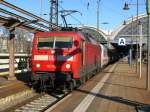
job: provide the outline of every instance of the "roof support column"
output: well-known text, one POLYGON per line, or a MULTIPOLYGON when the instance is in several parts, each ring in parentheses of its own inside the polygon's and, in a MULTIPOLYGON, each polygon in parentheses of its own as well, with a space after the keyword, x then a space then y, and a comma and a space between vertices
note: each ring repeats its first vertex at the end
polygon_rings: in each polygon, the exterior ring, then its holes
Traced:
POLYGON ((10 31, 9 45, 9 73, 8 80, 16 80, 16 79, 14 71, 15 71, 14 68, 15 70, 14 63, 14 58, 15 60, 14 51, 14 46, 15 34, 11 32, 10 31))

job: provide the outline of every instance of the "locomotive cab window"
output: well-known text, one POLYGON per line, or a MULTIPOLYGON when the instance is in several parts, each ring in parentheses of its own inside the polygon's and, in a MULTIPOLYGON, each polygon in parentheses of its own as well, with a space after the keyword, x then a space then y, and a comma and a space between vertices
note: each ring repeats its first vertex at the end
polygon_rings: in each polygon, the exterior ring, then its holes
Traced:
POLYGON ((40 37, 38 39, 37 48, 53 48, 54 40, 54 38, 40 37))
POLYGON ((66 37, 58 36, 60 37, 56 36, 54 37, 38 37, 37 48, 72 48, 73 42, 73 38, 71 37, 66 37))
POLYGON ((72 48, 72 46, 73 42, 72 37, 56 37, 55 42, 55 48, 72 48))

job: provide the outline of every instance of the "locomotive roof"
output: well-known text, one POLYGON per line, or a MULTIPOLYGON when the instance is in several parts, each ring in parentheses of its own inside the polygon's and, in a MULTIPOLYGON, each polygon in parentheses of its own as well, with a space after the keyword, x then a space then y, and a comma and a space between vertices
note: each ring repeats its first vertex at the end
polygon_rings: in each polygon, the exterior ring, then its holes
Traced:
POLYGON ((52 36, 57 35, 67 35, 67 34, 71 36, 72 34, 72 36, 75 35, 80 34, 78 32, 70 31, 53 31, 51 32, 39 32, 34 34, 37 36, 45 36, 54 35, 52 36))
POLYGON ((94 36, 93 38, 90 34, 80 31, 53 31, 51 32, 41 32, 35 33, 35 35, 39 35, 44 36, 51 34, 52 35, 59 34, 63 34, 76 35, 80 35, 80 38, 85 41, 87 41, 94 44, 97 44, 97 42, 94 38, 94 36))

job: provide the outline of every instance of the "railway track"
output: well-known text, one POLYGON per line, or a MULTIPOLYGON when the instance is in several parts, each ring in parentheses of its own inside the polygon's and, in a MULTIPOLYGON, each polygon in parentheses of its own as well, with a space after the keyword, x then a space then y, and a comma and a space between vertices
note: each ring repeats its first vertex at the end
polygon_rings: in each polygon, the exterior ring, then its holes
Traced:
POLYGON ((52 106, 63 99, 63 98, 69 94, 70 93, 66 93, 64 94, 58 94, 60 95, 52 94, 44 94, 39 97, 36 99, 30 102, 28 102, 24 105, 14 110, 14 112, 43 112, 45 111, 52 106))

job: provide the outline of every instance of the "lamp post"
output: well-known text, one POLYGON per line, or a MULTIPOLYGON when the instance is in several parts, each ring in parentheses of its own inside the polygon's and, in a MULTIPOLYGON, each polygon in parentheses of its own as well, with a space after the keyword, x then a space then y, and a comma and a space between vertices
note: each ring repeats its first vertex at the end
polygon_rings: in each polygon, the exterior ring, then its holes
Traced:
POLYGON ((130 65, 132 68, 133 60, 133 15, 132 17, 131 30, 131 38, 130 42, 131 40, 130 53, 130 65))
POLYGON ((132 34, 131 39, 131 66, 132 68, 133 60, 133 17, 132 15, 132 18, 131 29, 132 27, 131 32, 131 36, 132 34))
POLYGON ((40 16, 42 19, 43 11, 43 2, 44 1, 40 0, 40 16))
MULTIPOLYGON (((138 69, 138 50, 139 52, 138 47, 138 40, 136 35, 136 59, 137 57, 136 66, 137 64, 136 69, 136 73, 138 69)), ((138 8, 139 4, 139 0, 137 0, 137 6, 136 4, 137 8, 137 21, 136 19, 137 25, 137 35, 139 30, 138 23, 139 25, 138 18, 139 6, 138 8)))
POLYGON ((140 75, 140 79, 142 75, 141 76, 142 70, 142 41, 143 37, 142 30, 142 25, 140 21, 139 22, 139 31, 140 39, 139 44, 140 50, 139 48, 140 52, 140 58, 139 56, 140 60, 140 67, 139 65, 140 69, 139 68, 140 75))
POLYGON ((148 21, 148 28, 147 41, 147 90, 150 90, 150 68, 149 70, 150 66, 150 0, 145 1, 147 2, 146 5, 147 9, 148 21))
POLYGON ((99 30, 99 8, 100 6, 99 5, 101 0, 97 0, 97 30, 99 30))
MULTIPOLYGON (((129 5, 136 5, 137 6, 136 10, 137 8, 137 15, 136 19, 137 27, 137 31, 136 31, 138 35, 138 30, 139 32, 138 28, 139 30, 138 25, 139 21, 138 23, 138 18, 139 6, 138 8, 139 4, 139 0, 137 0, 137 4, 129 4, 125 2, 123 10, 129 10, 129 5)), ((136 72, 137 74, 138 66, 138 46, 137 35, 136 37, 136 72)))

